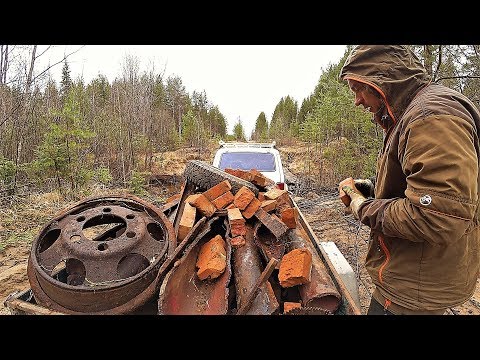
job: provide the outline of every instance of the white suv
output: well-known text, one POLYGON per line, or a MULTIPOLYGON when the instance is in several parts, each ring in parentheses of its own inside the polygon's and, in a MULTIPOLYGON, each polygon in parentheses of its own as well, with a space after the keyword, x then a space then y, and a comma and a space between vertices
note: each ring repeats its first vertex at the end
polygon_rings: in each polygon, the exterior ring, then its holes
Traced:
POLYGON ((275 147, 275 140, 271 143, 258 143, 248 142, 244 143, 236 142, 227 142, 219 141, 220 147, 215 154, 212 165, 217 168, 223 170, 227 168, 236 169, 247 170, 255 169, 261 172, 265 176, 272 180, 276 183, 278 188, 288 190, 286 185, 284 173, 279 151, 275 147))

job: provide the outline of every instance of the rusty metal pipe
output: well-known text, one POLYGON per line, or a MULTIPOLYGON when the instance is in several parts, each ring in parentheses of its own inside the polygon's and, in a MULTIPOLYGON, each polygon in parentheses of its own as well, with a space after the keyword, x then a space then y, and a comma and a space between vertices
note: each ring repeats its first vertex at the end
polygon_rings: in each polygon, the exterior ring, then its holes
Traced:
MULTIPOLYGON (((282 258, 285 252, 286 244, 286 239, 285 235, 280 237, 276 237, 265 225, 258 221, 253 229, 253 240, 255 245, 257 246, 266 262, 270 261, 271 258, 280 259, 282 258)), ((276 268, 279 269, 280 262, 278 263, 276 268)))
MULTIPOLYGON (((248 295, 255 285, 263 270, 261 259, 257 247, 254 243, 253 236, 253 230, 250 224, 246 224, 247 230, 245 237, 245 245, 234 250, 233 255, 233 272, 235 281, 237 308, 239 309, 247 300, 248 295)), ((267 281, 259 287, 258 294, 249 309, 245 314, 248 315, 269 315, 275 313, 279 308, 279 304, 276 298, 270 283, 267 281)))
POLYGON ((287 245, 288 251, 304 248, 308 249, 312 255, 311 282, 298 286, 298 287, 303 307, 317 307, 325 309, 333 313, 338 309, 341 301, 341 296, 334 284, 325 266, 318 255, 316 251, 299 229, 292 229, 288 231, 288 243, 287 245))

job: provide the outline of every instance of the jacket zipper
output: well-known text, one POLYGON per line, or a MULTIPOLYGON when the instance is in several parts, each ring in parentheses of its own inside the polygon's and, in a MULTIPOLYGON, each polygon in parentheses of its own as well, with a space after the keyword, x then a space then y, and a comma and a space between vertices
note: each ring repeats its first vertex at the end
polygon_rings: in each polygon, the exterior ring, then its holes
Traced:
POLYGON ((382 272, 388 263, 390 259, 390 254, 384 242, 383 236, 379 235, 378 237, 380 244, 380 246, 384 252, 386 256, 386 258, 382 265, 381 266, 378 272, 378 275, 380 283, 383 284, 382 272))

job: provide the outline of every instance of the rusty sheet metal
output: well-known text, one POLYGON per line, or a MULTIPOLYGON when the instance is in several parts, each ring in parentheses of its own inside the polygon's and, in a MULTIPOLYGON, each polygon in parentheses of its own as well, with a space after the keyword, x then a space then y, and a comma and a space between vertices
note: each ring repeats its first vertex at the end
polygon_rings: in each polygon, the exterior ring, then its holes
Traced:
POLYGON ((304 248, 308 249, 312 255, 311 282, 298 286, 299 292, 302 300, 302 304, 304 307, 321 308, 333 313, 337 310, 340 305, 341 300, 341 296, 331 278, 327 270, 315 250, 299 229, 291 229, 288 233, 288 251, 304 248))
MULTIPOLYGON (((262 255, 266 262, 270 261, 272 257, 278 260, 281 260, 285 252, 286 247, 285 242, 286 236, 276 237, 265 225, 258 221, 254 227, 253 233, 254 237, 254 242, 258 247, 262 255)), ((279 269, 280 262, 276 265, 276 269, 279 269)))
POLYGON ((88 198, 63 211, 45 226, 33 242, 27 272, 33 293, 38 303, 51 309, 68 313, 111 313, 114 308, 128 313, 149 300, 154 294, 155 286, 151 286, 164 259, 169 245, 175 243, 173 226, 160 209, 134 196, 105 196, 88 198), (109 228, 99 233, 89 231, 100 225, 109 228))
POLYGON ((178 198, 165 204, 160 207, 161 210, 173 224, 173 223, 175 216, 179 204, 179 200, 178 198))
MULTIPOLYGON (((263 271, 263 267, 258 249, 253 240, 253 229, 250 224, 246 224, 247 230, 245 237, 245 245, 239 248, 233 250, 233 271, 235 282, 237 308, 241 307, 247 299, 246 298, 263 271)), ((246 314, 247 315, 271 315, 279 311, 279 305, 271 285, 268 281, 260 286, 258 294, 246 314)))
POLYGON ((182 258, 175 263, 171 271, 167 273, 160 288, 158 303, 158 314, 165 315, 225 315, 228 311, 228 305, 229 285, 231 274, 231 248, 230 243, 226 241, 226 268, 222 275, 215 279, 201 281, 196 274, 196 262, 201 246, 215 236, 220 234, 225 240, 226 234, 223 218, 215 217, 209 220, 204 229, 191 244, 186 250, 182 258))
POLYGON ((156 284, 157 284, 156 291, 158 293, 163 280, 167 273, 171 270, 174 265, 175 261, 182 256, 184 251, 189 244, 196 239, 201 230, 203 229, 207 219, 206 217, 202 217, 199 221, 197 221, 191 230, 177 247, 172 255, 167 258, 163 263, 160 268, 157 275, 156 284))

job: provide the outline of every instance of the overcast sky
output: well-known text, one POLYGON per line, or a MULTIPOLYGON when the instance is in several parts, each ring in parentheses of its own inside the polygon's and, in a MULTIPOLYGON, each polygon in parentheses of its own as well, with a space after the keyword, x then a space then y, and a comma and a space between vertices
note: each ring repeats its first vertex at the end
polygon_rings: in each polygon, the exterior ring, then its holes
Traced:
MULTIPOLYGON (((345 51, 346 45, 131 45, 87 45, 68 59, 72 79, 82 74, 86 84, 99 74, 105 75, 110 82, 121 75, 122 64, 126 55, 132 55, 138 58, 141 72, 153 69, 158 73, 165 71, 165 79, 171 75, 177 75, 181 78, 187 92, 191 95, 194 90, 200 92, 204 90, 210 103, 217 106, 227 120, 228 132, 232 133, 233 126, 240 118, 248 138, 254 128, 257 117, 263 110, 269 123, 274 110, 281 98, 289 95, 297 101, 300 108, 304 98, 312 93, 323 70, 330 64, 337 63, 345 51)), ((56 45, 54 50, 49 51, 51 64, 65 53, 72 52, 81 46, 65 46, 56 45)), ((61 79, 61 65, 54 68, 52 74, 57 82, 61 79)))

